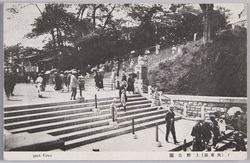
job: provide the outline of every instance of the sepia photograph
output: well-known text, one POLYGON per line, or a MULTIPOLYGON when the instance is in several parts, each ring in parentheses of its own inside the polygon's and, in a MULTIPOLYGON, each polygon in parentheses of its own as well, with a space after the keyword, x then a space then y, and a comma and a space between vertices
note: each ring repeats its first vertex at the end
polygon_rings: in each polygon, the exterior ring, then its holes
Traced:
POLYGON ((3 126, 4 160, 146 160, 247 160, 247 23, 248 3, 102 3, 31 3, 3 3, 3 43, 4 57, 3 108, 3 126))

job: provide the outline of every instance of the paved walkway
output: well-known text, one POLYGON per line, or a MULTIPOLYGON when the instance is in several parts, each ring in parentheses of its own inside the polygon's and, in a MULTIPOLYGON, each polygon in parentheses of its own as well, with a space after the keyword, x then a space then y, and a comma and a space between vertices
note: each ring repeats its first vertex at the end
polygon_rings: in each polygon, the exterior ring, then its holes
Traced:
MULTIPOLYGON (((112 138, 98 142, 90 144, 85 145, 80 147, 69 150, 67 151, 72 152, 79 152, 81 151, 86 152, 90 152, 94 150, 92 149, 99 149, 101 153, 102 152, 157 152, 165 152, 170 150, 178 146, 178 145, 173 144, 173 142, 171 132, 169 138, 170 143, 165 142, 165 135, 166 129, 165 125, 160 125, 159 127, 162 131, 159 130, 159 140, 162 144, 162 147, 157 147, 157 144, 155 136, 156 128, 154 127, 135 132, 138 138, 136 139, 133 138, 133 134, 127 134, 112 138)), ((175 124, 177 139, 180 143, 179 145, 183 144, 184 138, 188 142, 192 140, 192 136, 190 135, 193 125, 197 122, 193 121, 183 120, 178 120, 175 124)), ((186 151, 190 151, 189 147, 186 151)))
MULTIPOLYGON (((6 100, 5 96, 4 99, 4 106, 17 106, 22 105, 37 104, 48 103, 61 102, 70 101, 71 93, 71 92, 64 91, 64 92, 54 90, 54 85, 46 85, 46 89, 43 93, 43 98, 39 98, 37 92, 37 88, 36 90, 35 84, 29 84, 31 83, 26 84, 22 83, 18 83, 15 87, 14 92, 14 96, 10 96, 10 100, 6 100)), ((98 92, 94 86, 94 82, 93 78, 90 79, 86 79, 86 90, 82 91, 84 99, 93 99, 95 98, 95 94, 97 94, 97 98, 112 97, 118 97, 119 95, 118 90, 111 90, 110 87, 105 87, 103 91, 101 88, 98 92)), ((81 97, 80 96, 78 88, 77 93, 77 98, 81 97)), ((108 78, 105 78, 104 83, 105 85, 105 81, 108 81, 108 78)))

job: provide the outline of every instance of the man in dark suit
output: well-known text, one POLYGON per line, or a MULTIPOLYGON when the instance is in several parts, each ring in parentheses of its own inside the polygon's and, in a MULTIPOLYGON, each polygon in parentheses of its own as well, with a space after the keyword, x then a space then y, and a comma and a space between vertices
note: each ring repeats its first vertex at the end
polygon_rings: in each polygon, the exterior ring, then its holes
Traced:
POLYGON ((175 128, 174 123, 174 117, 175 115, 173 111, 174 107, 171 106, 170 109, 171 110, 167 112, 165 117, 166 123, 166 141, 169 142, 168 139, 168 137, 171 130, 172 136, 173 134, 174 144, 180 143, 176 140, 175 128))

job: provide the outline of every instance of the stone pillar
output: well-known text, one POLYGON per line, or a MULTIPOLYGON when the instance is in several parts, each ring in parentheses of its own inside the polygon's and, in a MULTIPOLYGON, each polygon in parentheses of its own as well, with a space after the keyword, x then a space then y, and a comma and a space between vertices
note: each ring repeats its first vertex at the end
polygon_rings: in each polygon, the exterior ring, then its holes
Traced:
POLYGON ((174 106, 174 102, 173 99, 170 99, 170 105, 173 106, 174 106))
POLYGON ((134 84, 135 86, 135 93, 139 93, 142 94, 143 92, 143 86, 142 79, 137 79, 134 84))
POLYGON ((139 91, 141 91, 142 94, 144 89, 145 90, 147 91, 148 89, 147 87, 143 87, 143 85, 149 85, 149 81, 147 77, 148 75, 148 67, 145 65, 136 65, 135 68, 135 72, 133 73, 137 74, 138 85, 139 91))
POLYGON ((184 102, 183 107, 183 116, 186 117, 187 115, 187 102, 184 102))
POLYGON ((151 96, 152 94, 152 88, 151 90, 152 86, 150 84, 148 87, 148 96, 151 96))
POLYGON ((204 104, 201 108, 201 119, 204 120, 205 118, 205 108, 204 104))

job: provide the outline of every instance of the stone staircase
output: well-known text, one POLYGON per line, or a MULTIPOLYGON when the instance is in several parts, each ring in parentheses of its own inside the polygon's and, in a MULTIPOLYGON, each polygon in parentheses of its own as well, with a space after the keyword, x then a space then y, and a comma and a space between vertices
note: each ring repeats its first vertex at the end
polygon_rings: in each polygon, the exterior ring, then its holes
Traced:
MULTIPOLYGON (((15 141, 22 141, 18 136, 22 138, 28 137, 30 139, 35 139, 31 136, 35 134, 37 138, 44 136, 48 139, 38 143, 36 140, 29 141, 25 144, 19 143, 21 144, 7 149, 11 151, 20 150, 34 151, 39 150, 48 151, 57 149, 66 150, 106 139, 125 134, 132 133, 132 119, 134 119, 135 125, 134 127, 136 131, 155 126, 156 124, 160 125, 165 123, 165 119, 164 119, 166 111, 165 109, 157 111, 157 107, 151 107, 151 101, 146 98, 136 94, 134 95, 128 95, 128 99, 126 113, 121 106, 121 108, 118 107, 118 120, 117 118, 118 125, 115 127, 111 125, 110 126, 112 117, 109 112, 111 103, 114 97, 111 97, 98 99, 98 106, 99 112, 96 112, 95 105, 95 100, 75 101, 34 105, 30 105, 14 107, 4 107, 4 129, 10 133, 7 137, 16 137, 15 141), (52 146, 45 146, 46 143, 55 144, 52 146), (43 144, 41 148, 40 148, 39 143, 43 144)), ((120 105, 117 101, 117 106, 120 105)))

